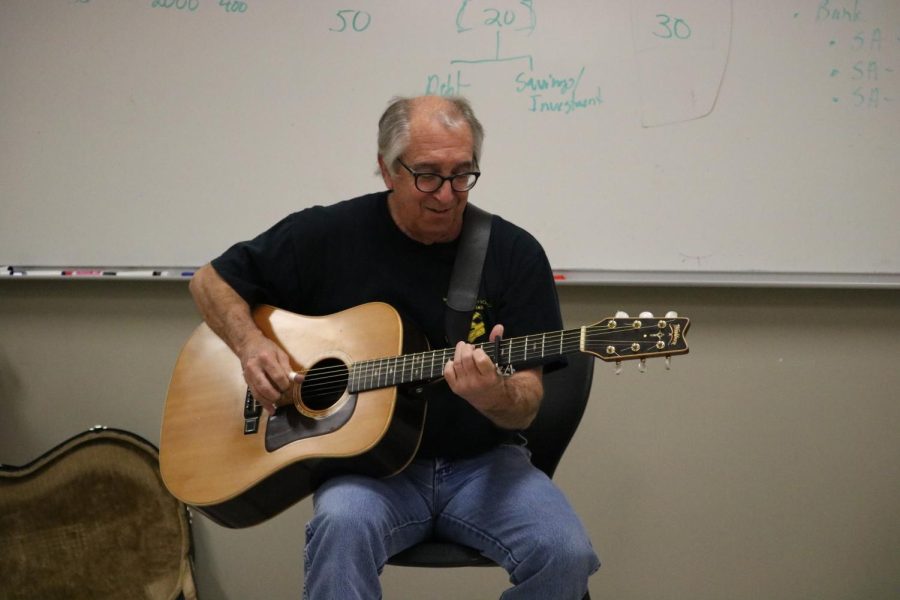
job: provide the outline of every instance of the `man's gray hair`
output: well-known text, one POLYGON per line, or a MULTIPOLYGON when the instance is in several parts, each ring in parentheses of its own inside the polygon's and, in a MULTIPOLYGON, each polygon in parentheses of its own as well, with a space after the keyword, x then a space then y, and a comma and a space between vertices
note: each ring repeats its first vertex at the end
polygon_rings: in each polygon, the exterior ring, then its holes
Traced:
MULTIPOLYGON (((396 162, 407 148, 410 140, 410 118, 416 98, 404 97, 394 97, 379 120, 378 141, 378 153, 391 173, 395 173, 396 162)), ((473 137, 473 160, 475 165, 479 165, 484 135, 484 129, 476 117, 469 101, 459 96, 450 96, 443 98, 448 102, 434 115, 448 127, 458 127, 462 122, 469 125, 473 137)))

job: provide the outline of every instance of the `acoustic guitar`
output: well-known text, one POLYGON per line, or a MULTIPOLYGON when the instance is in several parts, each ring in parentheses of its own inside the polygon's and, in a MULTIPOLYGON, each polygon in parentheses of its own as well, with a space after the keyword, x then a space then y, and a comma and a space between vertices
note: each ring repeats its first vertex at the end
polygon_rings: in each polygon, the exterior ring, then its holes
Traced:
MULTIPOLYGON (((430 382, 441 379, 445 363, 453 357, 454 349, 429 350, 423 338, 387 303, 369 303, 327 316, 308 317, 262 304, 252 314, 261 331, 288 353, 294 370, 305 374, 302 383, 293 385, 275 414, 264 413, 243 380, 239 359, 206 324, 201 324, 188 339, 177 360, 165 404, 160 447, 160 464, 163 480, 173 495, 226 527, 245 527, 260 523, 315 491, 324 480, 339 473, 362 473, 380 478, 400 472, 414 457, 422 434, 430 382)), ((483 343, 479 345, 500 367, 516 367, 532 360, 584 351, 608 362, 688 353, 685 337, 690 320, 670 315, 665 317, 611 318, 578 328, 483 343)))

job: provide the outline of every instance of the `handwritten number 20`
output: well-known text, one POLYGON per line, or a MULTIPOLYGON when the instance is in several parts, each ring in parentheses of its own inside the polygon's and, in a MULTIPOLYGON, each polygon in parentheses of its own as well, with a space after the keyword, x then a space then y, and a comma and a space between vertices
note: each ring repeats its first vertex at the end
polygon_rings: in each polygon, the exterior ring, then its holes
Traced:
POLYGON ((669 39, 674 38, 683 40, 690 38, 692 32, 690 27, 683 19, 677 18, 673 20, 669 15, 663 14, 657 14, 658 23, 661 27, 662 34, 654 30, 653 35, 665 39, 669 39))
POLYGON ((337 11, 336 15, 340 21, 340 28, 329 28, 330 31, 341 32, 347 31, 348 25, 356 32, 361 32, 367 29, 371 23, 372 19, 370 13, 364 11, 347 9, 337 11), (348 15, 352 13, 352 18, 350 18, 348 24, 348 15))

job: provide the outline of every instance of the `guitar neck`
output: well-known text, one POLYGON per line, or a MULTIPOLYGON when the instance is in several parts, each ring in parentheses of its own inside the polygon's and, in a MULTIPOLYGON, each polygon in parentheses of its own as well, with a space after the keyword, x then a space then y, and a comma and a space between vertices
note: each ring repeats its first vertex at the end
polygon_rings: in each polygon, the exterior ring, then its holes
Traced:
MULTIPOLYGON (((455 348, 446 348, 438 350, 356 362, 350 368, 348 387, 351 394, 375 389, 432 380, 442 376, 445 364, 454 356, 455 348)), ((500 341, 476 344, 475 348, 481 348, 499 367, 512 366, 516 368, 529 361, 553 357, 582 350, 585 327, 574 329, 529 335, 500 341)))

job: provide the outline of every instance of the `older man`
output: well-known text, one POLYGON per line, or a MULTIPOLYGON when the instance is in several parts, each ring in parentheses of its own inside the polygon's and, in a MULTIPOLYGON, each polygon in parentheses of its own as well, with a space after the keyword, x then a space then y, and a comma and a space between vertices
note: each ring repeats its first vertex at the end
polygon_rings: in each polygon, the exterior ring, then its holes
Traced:
MULTIPOLYGON (((388 557, 432 535, 472 546, 505 567, 513 585, 502 598, 573 599, 584 596, 588 578, 600 565, 582 525, 559 489, 529 461, 529 451, 518 433, 534 419, 543 396, 542 362, 532 363, 512 374, 499 372, 485 352, 471 344, 505 335, 518 336, 561 329, 558 301, 548 261, 541 246, 528 232, 495 215, 468 342, 460 342, 443 372, 446 384, 442 396, 430 402, 420 446, 413 462, 399 474, 379 479, 361 475, 339 475, 328 480, 315 492, 315 515, 306 528, 305 597, 313 600, 381 597, 379 575, 388 557)), ((253 240, 235 245, 196 274, 190 289, 207 322, 240 358, 248 387, 269 410, 275 410, 296 375, 285 352, 260 332, 250 316, 253 305, 266 303, 307 315, 327 315, 370 301, 388 302, 419 326, 434 347, 446 346, 445 313, 449 282, 467 212, 468 194, 477 181, 484 130, 465 99, 428 97, 394 99, 379 121, 378 166, 387 190, 324 207, 318 206, 292 214, 253 240)))

